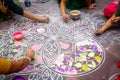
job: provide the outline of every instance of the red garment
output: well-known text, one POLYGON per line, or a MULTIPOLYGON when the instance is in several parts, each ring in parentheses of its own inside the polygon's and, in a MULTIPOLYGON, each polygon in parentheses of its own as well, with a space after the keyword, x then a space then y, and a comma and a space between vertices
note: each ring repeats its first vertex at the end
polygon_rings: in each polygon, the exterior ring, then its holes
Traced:
POLYGON ((115 1, 109 4, 105 7, 103 13, 104 11, 104 15, 108 17, 112 17, 112 16, 116 11, 119 0, 115 0, 115 1))
POLYGON ((108 5, 104 8, 104 15, 108 17, 112 17, 112 15, 116 12, 117 4, 113 3, 112 3, 108 5))

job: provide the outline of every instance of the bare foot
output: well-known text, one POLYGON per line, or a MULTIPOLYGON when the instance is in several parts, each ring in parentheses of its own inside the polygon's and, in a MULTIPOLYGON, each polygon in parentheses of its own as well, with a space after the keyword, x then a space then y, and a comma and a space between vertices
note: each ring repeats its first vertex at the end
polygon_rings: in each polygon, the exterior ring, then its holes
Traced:
POLYGON ((99 35, 103 33, 105 31, 101 29, 96 29, 98 30, 94 30, 94 34, 97 35, 99 35))
POLYGON ((49 18, 47 17, 41 17, 41 18, 40 22, 43 23, 49 23, 49 18))
POLYGON ((96 4, 92 4, 87 8, 90 9, 95 9, 96 8, 96 4))

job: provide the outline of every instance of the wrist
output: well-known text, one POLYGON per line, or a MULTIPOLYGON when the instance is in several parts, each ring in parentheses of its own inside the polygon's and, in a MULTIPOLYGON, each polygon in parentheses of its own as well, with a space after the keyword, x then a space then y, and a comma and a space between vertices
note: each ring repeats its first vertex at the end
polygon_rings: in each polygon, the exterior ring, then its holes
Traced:
POLYGON ((31 62, 31 58, 27 56, 25 58, 29 60, 29 62, 31 62))

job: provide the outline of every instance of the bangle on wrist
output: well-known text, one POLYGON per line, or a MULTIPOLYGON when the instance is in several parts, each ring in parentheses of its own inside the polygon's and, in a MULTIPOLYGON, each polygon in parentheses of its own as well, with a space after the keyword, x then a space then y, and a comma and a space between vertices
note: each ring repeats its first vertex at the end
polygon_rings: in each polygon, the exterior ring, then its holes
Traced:
POLYGON ((30 63, 31 61, 31 59, 30 58, 26 56, 25 59, 26 57, 29 61, 30 63))

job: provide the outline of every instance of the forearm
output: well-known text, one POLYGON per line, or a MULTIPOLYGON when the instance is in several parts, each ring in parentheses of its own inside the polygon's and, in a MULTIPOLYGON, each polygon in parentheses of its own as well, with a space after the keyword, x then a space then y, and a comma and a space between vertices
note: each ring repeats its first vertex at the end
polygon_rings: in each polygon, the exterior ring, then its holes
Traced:
POLYGON ((17 61, 11 61, 11 65, 8 71, 9 72, 4 73, 7 74, 18 72, 22 70, 26 67, 27 67, 30 62, 27 58, 22 58, 24 59, 21 59, 17 61))
POLYGON ((91 0, 86 0, 87 6, 88 8, 91 4, 91 0))
POLYGON ((111 21, 114 17, 115 19, 115 14, 113 14, 113 16, 105 23, 101 29, 103 30, 107 30, 108 29, 113 25, 111 21))
POLYGON ((30 19, 40 22, 43 20, 40 18, 40 17, 33 14, 27 11, 24 11, 23 16, 30 19))
POLYGON ((62 0, 60 4, 60 7, 62 15, 65 14, 66 14, 66 6, 65 5, 66 3, 67 2, 62 0))

